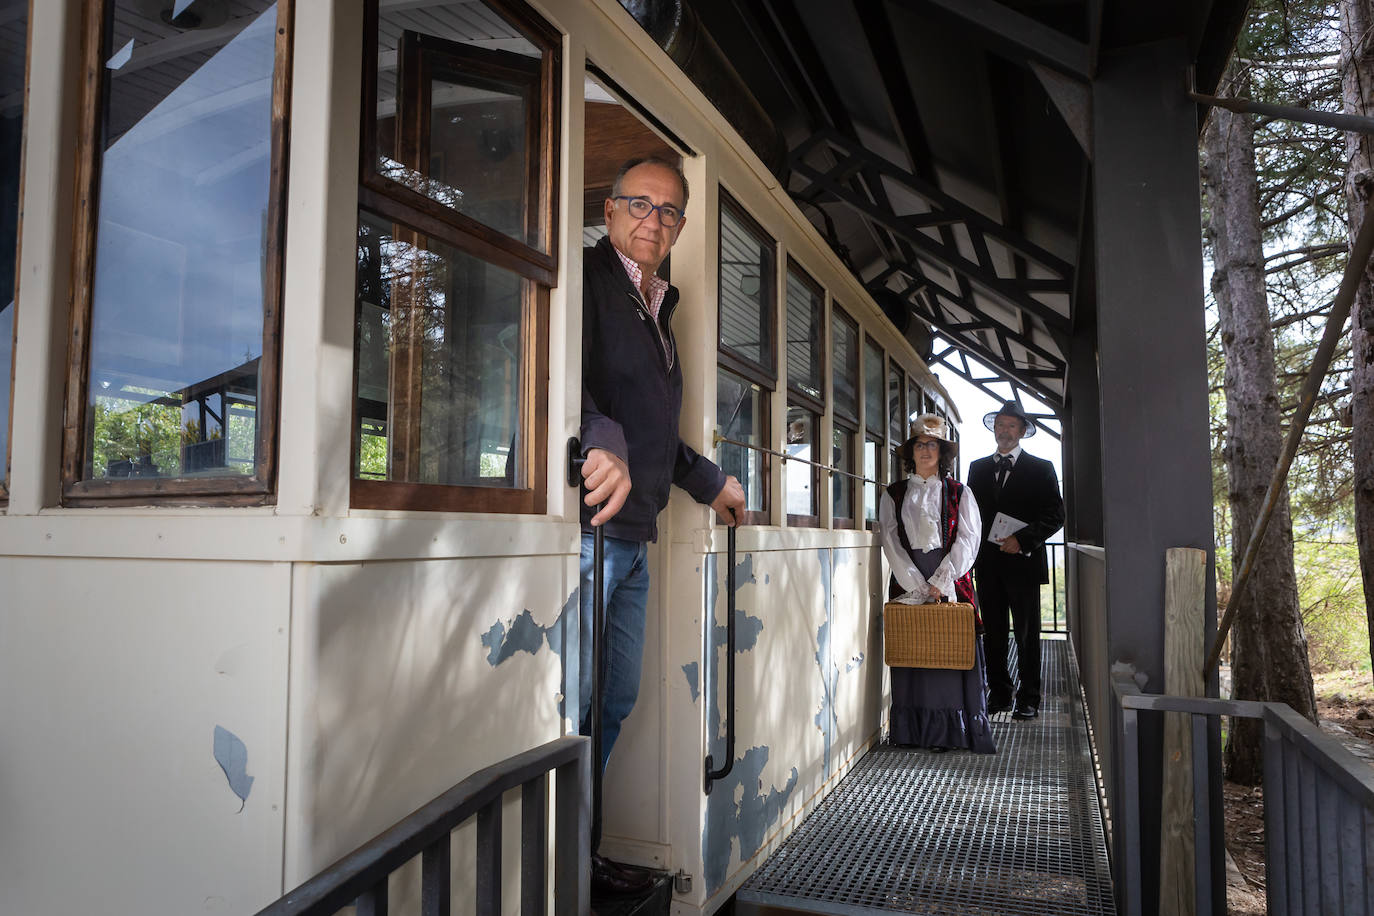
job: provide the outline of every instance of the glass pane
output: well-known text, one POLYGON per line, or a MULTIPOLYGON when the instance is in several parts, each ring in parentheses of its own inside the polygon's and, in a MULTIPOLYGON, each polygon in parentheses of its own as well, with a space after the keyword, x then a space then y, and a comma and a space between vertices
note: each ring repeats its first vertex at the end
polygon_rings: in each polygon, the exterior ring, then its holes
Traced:
POLYGON ((858 419, 858 404, 859 344, 857 328, 838 312, 834 312, 831 317, 832 338, 833 388, 836 413, 854 420, 858 419))
POLYGON ((866 438, 864 445, 864 476, 869 481, 874 482, 864 484, 865 519, 870 522, 877 519, 877 481, 879 477, 878 459, 881 447, 874 439, 866 438))
POLYGON ((258 401, 264 333, 270 201, 271 104, 277 15, 275 3, 244 2, 230 21, 226 6, 192 6, 169 24, 145 2, 116 0, 110 42, 103 49, 109 87, 104 111, 90 341, 89 409, 84 470, 85 478, 239 476, 257 472, 260 421, 258 401), (187 42, 186 29, 215 27, 187 42))
MULTIPOLYGON (((723 437, 760 448, 766 445, 766 413, 763 392, 759 387, 726 370, 718 369, 717 396, 717 421, 723 437)), ((763 456, 758 450, 722 442, 718 447, 718 463, 722 469, 739 480, 746 494, 746 510, 762 512, 766 507, 765 495, 767 486, 763 456)))
MULTIPOLYGON (((799 516, 815 516, 819 515, 818 498, 818 472, 814 465, 796 461, 788 461, 785 465, 785 485, 787 514, 799 516)), ((815 438, 819 427, 816 415, 803 408, 789 405, 788 414, 786 453, 790 456, 813 462, 815 438)))
POLYGON ((773 241, 757 234, 727 206, 721 207, 720 315, 720 345, 770 373, 774 367, 771 333, 774 297, 772 287, 775 280, 775 253, 773 241))
POLYGON ((914 378, 908 377, 907 402, 907 414, 908 422, 907 429, 909 430, 911 424, 923 411, 923 403, 922 390, 914 378))
POLYGON ((864 357, 864 384, 865 426, 868 431, 882 436, 884 426, 885 409, 884 368, 882 351, 870 341, 865 338, 864 357))
POLYGON ((528 281, 425 236, 364 212, 360 214, 357 257, 357 437, 353 470, 359 478, 445 485, 523 487, 527 470, 519 463, 524 302, 528 281))
POLYGON ((0 107, 0 476, 6 466, 11 398, 10 386, 13 350, 19 207, 19 182, 23 127, 23 105, 27 44, 27 24, 28 2, 12 3, 11 16, 0 16, 0 107))
POLYGON ((822 322, 823 308, 823 292, 793 265, 789 265, 787 276, 787 374, 789 386, 818 400, 824 400, 821 377, 823 336, 822 322))
POLYGON ((888 400, 889 438, 896 443, 904 441, 908 427, 905 421, 905 416, 902 404, 902 399, 904 384, 904 373, 894 365, 889 369, 888 400))
POLYGON ((539 80, 542 52, 520 30, 482 2, 383 3, 379 12, 377 91, 377 172, 500 232, 531 245, 540 245, 539 227, 531 217, 529 203, 538 190, 530 185, 532 144, 539 112, 539 80), (405 94, 398 105, 398 71, 405 94))
MULTIPOLYGON (((855 433, 838 425, 834 427, 831 463, 836 469, 852 474, 855 470, 855 455, 854 451, 855 433)), ((834 473, 832 480, 833 517, 838 520, 853 519, 853 502, 854 478, 834 473)))

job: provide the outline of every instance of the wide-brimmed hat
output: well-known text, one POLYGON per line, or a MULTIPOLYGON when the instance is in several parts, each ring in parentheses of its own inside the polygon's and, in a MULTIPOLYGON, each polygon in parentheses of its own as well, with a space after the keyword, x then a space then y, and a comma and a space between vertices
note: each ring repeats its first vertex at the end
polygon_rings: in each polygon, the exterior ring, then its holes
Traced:
POLYGON ((924 436, 951 444, 957 450, 957 443, 953 438, 947 420, 933 413, 920 414, 910 425, 908 439, 902 444, 901 449, 910 449, 918 437, 924 436))
POLYGON ((1012 416, 1022 421, 1024 428, 1022 438, 1030 438, 1036 433, 1036 427, 1017 402, 1008 400, 997 411, 986 414, 983 419, 985 427, 990 430, 994 429, 995 419, 999 416, 1012 416))

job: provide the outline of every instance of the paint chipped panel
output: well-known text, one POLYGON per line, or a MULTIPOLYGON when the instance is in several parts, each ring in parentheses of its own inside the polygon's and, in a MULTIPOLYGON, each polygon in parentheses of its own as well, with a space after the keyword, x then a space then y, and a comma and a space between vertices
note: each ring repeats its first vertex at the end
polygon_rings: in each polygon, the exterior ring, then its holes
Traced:
POLYGON ((213 734, 213 752, 214 758, 223 771, 231 790, 241 800, 240 813, 245 806, 255 778, 247 774, 248 754, 247 747, 238 736, 217 724, 213 734))
MULTIPOLYGON (((487 648, 487 663, 493 667, 501 665, 520 652, 536 655, 545 643, 564 664, 563 687, 554 697, 560 717, 567 717, 566 698, 570 696, 577 697, 578 693, 567 686, 577 684, 578 652, 565 653, 567 645, 577 646, 578 637, 578 591, 575 587, 567 597, 555 621, 546 627, 537 623, 532 612, 526 608, 508 621, 496 620, 481 637, 481 644, 487 648)), ((580 715, 572 717, 574 722, 579 720, 580 715)))
POLYGON ((773 824, 778 821, 798 783, 799 771, 792 766, 788 780, 781 788, 773 787, 763 793, 763 773, 770 756, 769 746, 750 747, 735 762, 730 774, 715 784, 707 802, 706 821, 702 843, 702 853, 708 897, 716 893, 728 878, 732 851, 737 845, 741 861, 746 861, 760 849, 773 824))
POLYGON ((699 699, 699 685, 698 680, 699 674, 697 661, 682 665, 682 669, 690 690, 693 704, 699 699))

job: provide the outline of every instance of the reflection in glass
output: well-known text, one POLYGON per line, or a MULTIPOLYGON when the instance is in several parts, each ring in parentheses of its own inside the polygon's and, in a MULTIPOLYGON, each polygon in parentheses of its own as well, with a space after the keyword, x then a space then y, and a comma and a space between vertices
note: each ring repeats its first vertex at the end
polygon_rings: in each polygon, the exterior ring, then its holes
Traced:
POLYGON ((787 513, 793 516, 815 516, 819 515, 818 494, 819 473, 815 466, 804 462, 813 460, 815 438, 819 427, 816 416, 804 408, 789 405, 787 414, 786 455, 804 460, 785 462, 785 486, 787 513))
POLYGON ((718 369, 717 392, 717 421, 723 437, 757 447, 750 448, 723 442, 718 446, 717 464, 727 473, 734 475, 740 482, 746 494, 746 510, 753 512, 765 511, 766 469, 762 454, 755 449, 766 444, 766 413, 763 393, 759 387, 724 369, 718 369))
POLYGON ((908 431, 911 424, 923 411, 924 400, 922 390, 914 378, 908 377, 907 401, 908 423, 908 431))
POLYGON ((135 0, 116 0, 105 55, 108 79, 101 158, 91 319, 85 478, 237 476, 257 471, 259 365, 263 350, 270 173, 272 86, 276 39, 276 4, 241 2, 236 18, 217 25, 215 43, 185 42, 185 34, 135 0))
POLYGON ((774 366, 771 317, 774 308, 775 250, 773 242, 757 233, 728 206, 722 206, 720 221, 720 345, 770 373, 774 366))
POLYGON ((904 372, 894 364, 889 369, 888 398, 889 437, 896 445, 905 440, 908 428, 902 406, 902 402, 904 383, 904 372))
POLYGON ((786 281, 787 315, 786 330, 787 352, 787 374, 789 387, 823 402, 822 376, 823 314, 823 292, 793 265, 789 265, 786 281))
POLYGON ((0 17, 0 46, 9 50, 0 56, 0 485, 7 465, 14 330, 19 210, 19 182, 23 125, 23 104, 27 46, 27 3, 15 3, 10 17, 0 17))
POLYGON ((832 381, 836 413, 856 421, 858 416, 859 337, 857 328, 837 310, 832 313, 832 381))
POLYGON ((512 24, 482 2, 435 2, 423 4, 382 4, 379 12, 377 87, 377 173, 528 245, 540 246, 539 227, 530 217, 531 159, 538 126, 532 123, 538 104, 541 51, 512 24), (406 96, 406 104, 396 105, 398 84, 406 96))
MULTIPOLYGON (((855 471, 854 432, 837 424, 834 428, 831 463, 834 468, 852 475, 855 471)), ((853 500, 854 478, 838 474, 832 474, 833 517, 837 520, 849 520, 853 518, 853 500)))
POLYGON ((360 217, 357 256, 357 417, 354 470, 359 478, 431 484, 522 487, 526 470, 519 465, 523 314, 527 283, 520 277, 418 233, 363 212, 360 217))
POLYGON ((881 446, 875 440, 866 437, 864 445, 864 477, 873 483, 865 483, 864 487, 865 521, 874 521, 877 517, 877 490, 879 477, 878 458, 881 446))
POLYGON ((882 435, 884 428, 885 389, 884 384, 884 365, 882 351, 871 341, 865 338, 864 357, 864 385, 865 427, 869 433, 882 435))

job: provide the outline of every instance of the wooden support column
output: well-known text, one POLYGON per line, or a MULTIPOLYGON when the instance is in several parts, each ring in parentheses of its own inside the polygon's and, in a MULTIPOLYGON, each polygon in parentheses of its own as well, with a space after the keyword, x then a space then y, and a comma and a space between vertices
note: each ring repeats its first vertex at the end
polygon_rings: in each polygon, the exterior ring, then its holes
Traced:
MULTIPOLYGON (((1093 88, 1093 210, 1097 303, 1097 361, 1100 390, 1103 538, 1106 555, 1107 662, 1129 664, 1147 676, 1146 692, 1164 692, 1164 583, 1159 564, 1167 548, 1182 545, 1210 551, 1213 540, 1196 108, 1186 97, 1187 44, 1180 38, 1104 52, 1093 88)), ((1157 876, 1160 820, 1157 806, 1141 806, 1141 875, 1157 876)), ((1157 752, 1139 761, 1142 798, 1159 797, 1163 780, 1157 752)), ((1140 747, 1157 748, 1162 738, 1159 724, 1141 718, 1140 747)), ((1144 912, 1157 911, 1159 891, 1152 877, 1143 889, 1144 912)), ((1208 627, 1214 619, 1215 602, 1210 570, 1206 595, 1208 627)), ((1112 793, 1122 785, 1119 759, 1113 761, 1112 793)), ((1210 835, 1220 838, 1219 803, 1210 835)))
MULTIPOLYGON (((1160 911, 1190 916, 1200 911, 1194 870, 1195 844, 1192 729, 1191 716, 1181 713, 1167 713, 1163 747, 1163 778, 1160 885, 1160 911)), ((1169 548, 1165 555, 1165 692, 1171 695, 1199 697, 1205 693, 1200 673, 1205 651, 1205 592, 1208 551, 1191 548, 1169 548)))

